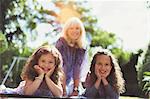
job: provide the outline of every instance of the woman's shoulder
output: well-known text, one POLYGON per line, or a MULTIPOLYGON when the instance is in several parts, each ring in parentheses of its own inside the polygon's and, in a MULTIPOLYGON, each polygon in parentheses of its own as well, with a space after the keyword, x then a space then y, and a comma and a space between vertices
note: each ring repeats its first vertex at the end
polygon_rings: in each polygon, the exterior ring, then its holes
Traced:
POLYGON ((82 48, 77 48, 77 53, 79 53, 79 54, 84 56, 85 52, 86 54, 86 49, 82 48))
POLYGON ((66 43, 66 40, 62 37, 60 37, 57 41, 57 43, 61 42, 62 43, 66 43))
POLYGON ((67 44, 66 40, 62 37, 61 37, 57 40, 56 45, 57 46, 61 46, 64 45, 62 46, 66 45, 67 45, 67 44))
POLYGON ((87 46, 85 46, 81 48, 78 48, 79 50, 85 53, 88 53, 89 47, 87 46))

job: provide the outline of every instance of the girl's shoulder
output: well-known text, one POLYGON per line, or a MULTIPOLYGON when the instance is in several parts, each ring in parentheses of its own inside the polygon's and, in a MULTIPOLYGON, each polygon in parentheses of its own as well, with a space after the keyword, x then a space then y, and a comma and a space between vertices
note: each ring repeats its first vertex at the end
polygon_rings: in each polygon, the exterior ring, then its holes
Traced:
POLYGON ((93 83, 93 78, 92 80, 91 73, 89 71, 86 76, 85 81, 83 85, 85 88, 90 87, 91 87, 93 83))

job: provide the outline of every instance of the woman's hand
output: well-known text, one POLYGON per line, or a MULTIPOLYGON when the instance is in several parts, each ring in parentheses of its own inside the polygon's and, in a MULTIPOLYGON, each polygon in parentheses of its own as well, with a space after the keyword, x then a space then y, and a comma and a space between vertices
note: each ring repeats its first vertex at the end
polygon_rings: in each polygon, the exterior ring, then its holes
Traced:
POLYGON ((73 91, 71 95, 72 96, 78 96, 79 91, 78 93, 78 91, 73 91))
POLYGON ((63 91, 63 96, 67 96, 67 95, 66 91, 63 91))
POLYGON ((44 74, 44 70, 38 65, 35 65, 34 68, 39 75, 40 75, 44 74))
POLYGON ((55 68, 55 66, 51 68, 46 74, 46 76, 50 77, 53 73, 55 68))

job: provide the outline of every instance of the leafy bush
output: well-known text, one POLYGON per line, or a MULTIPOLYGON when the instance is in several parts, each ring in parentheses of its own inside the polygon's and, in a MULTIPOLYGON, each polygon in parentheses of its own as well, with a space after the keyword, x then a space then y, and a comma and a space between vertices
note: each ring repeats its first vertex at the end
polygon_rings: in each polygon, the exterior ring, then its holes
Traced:
POLYGON ((144 72, 144 77, 143 82, 145 82, 143 89, 143 91, 147 92, 146 93, 146 95, 150 94, 150 72, 144 72))
POLYGON ((1 31, 0 34, 0 54, 4 52, 8 47, 8 46, 5 36, 1 31))

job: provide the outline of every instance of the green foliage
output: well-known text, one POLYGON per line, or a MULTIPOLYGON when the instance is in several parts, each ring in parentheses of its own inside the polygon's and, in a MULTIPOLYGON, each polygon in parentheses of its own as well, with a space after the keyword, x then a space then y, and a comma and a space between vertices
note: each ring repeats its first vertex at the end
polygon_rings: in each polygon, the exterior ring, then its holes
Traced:
MULTIPOLYGON (((16 2, 19 2, 17 1, 9 1, 9 2, 5 10, 6 10, 5 15, 6 13, 5 17, 5 21, 4 19, 5 25, 4 23, 5 29, 3 32, 5 35, 7 39, 8 44, 11 45, 11 44, 13 45, 12 43, 16 44, 16 42, 19 42, 21 44, 20 42, 23 42, 25 37, 25 35, 23 33, 22 29, 20 27, 18 20, 20 16, 18 15, 22 12, 19 12, 23 10, 15 10, 15 8, 19 7, 16 2)), ((24 45, 23 43, 22 45, 24 45)))
MULTIPOLYGON (((4 52, 0 54, 1 57, 0 58, 2 67, 1 71, 1 75, 3 79, 4 78, 8 71, 11 65, 14 60, 14 57, 21 57, 26 58, 30 56, 33 51, 32 49, 27 47, 23 48, 23 50, 18 48, 12 47, 14 46, 9 46, 9 49, 5 50, 4 52)), ((17 87, 17 85, 21 79, 20 76, 22 69, 25 64, 26 60, 17 60, 14 65, 13 69, 10 75, 9 74, 9 78, 8 78, 6 83, 5 84, 6 86, 13 87, 17 87), (11 81, 12 83, 12 84, 10 83, 11 81)))
POLYGON ((131 56, 131 53, 126 51, 124 51, 120 48, 114 48, 112 49, 111 50, 114 55, 115 55, 118 60, 118 62, 120 65, 121 66, 127 63, 129 60, 131 56))
MULTIPOLYGON (((150 43, 149 43, 146 53, 144 57, 143 64, 141 64, 139 71, 139 81, 142 88, 146 95, 149 95, 148 97, 150 97, 150 47, 150 43)), ((150 9, 150 1, 145 2, 147 3, 147 8, 150 9)))
MULTIPOLYGON (((55 24, 55 19, 51 14, 50 12, 55 13, 55 10, 51 11, 47 11, 42 4, 41 4, 36 0, 14 0, 16 1, 11 1, 10 4, 11 6, 7 9, 5 21, 5 28, 4 34, 6 34, 6 37, 9 44, 15 43, 13 44, 15 44, 21 48, 27 44, 26 42, 31 42, 35 41, 38 37, 39 35, 36 29, 38 25, 42 23, 50 25, 50 30, 49 32, 44 34, 46 39, 47 35, 48 36, 56 35, 59 31, 60 33, 60 27, 56 22, 55 24)), ((51 5, 55 5, 52 1, 51 4, 51 5)), ((53 7, 52 9, 54 9, 53 7)))
POLYGON ((149 82, 150 80, 149 79, 150 65, 150 42, 149 44, 145 54, 142 64, 141 63, 139 69, 138 74, 139 82, 141 89, 145 90, 146 93, 148 91, 149 93, 149 82), (147 81, 148 79, 149 81, 147 81))
POLYGON ((29 57, 32 53, 33 51, 34 50, 29 47, 24 47, 22 51, 20 56, 23 57, 29 57))
POLYGON ((146 6, 149 10, 150 8, 150 1, 148 0, 146 2, 146 6))
POLYGON ((0 56, 1 60, 2 69, 3 73, 2 76, 6 75, 7 71, 9 68, 9 67, 11 64, 13 60, 14 55, 15 56, 18 56, 19 54, 19 50, 18 49, 13 47, 8 47, 10 48, 4 51, 4 52, 0 54, 1 58, 0 56))
POLYGON ((143 82, 145 82, 143 89, 143 91, 145 91, 147 95, 150 94, 150 72, 144 72, 144 77, 143 82))
POLYGON ((96 47, 90 47, 88 50, 89 60, 90 60, 89 64, 90 66, 90 62, 91 62, 93 57, 98 51, 102 49, 102 47, 98 46, 96 47))
POLYGON ((1 31, 0 33, 0 54, 4 52, 8 47, 8 46, 4 33, 3 35, 1 31))
POLYGON ((114 44, 116 40, 115 34, 106 32, 107 31, 96 31, 94 35, 92 36, 93 38, 92 39, 91 46, 103 46, 101 47, 106 48, 110 45, 114 44))

